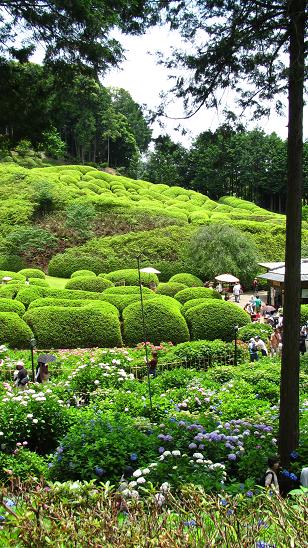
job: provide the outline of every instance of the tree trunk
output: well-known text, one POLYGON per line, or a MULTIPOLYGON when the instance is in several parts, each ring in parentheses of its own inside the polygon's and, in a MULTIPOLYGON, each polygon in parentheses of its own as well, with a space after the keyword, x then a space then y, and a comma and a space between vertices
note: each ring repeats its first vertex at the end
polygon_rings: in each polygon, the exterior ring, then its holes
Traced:
POLYGON ((279 448, 282 465, 287 467, 290 457, 290 453, 298 446, 299 436, 299 341, 301 285, 300 281, 301 237, 301 207, 303 175, 303 97, 304 75, 304 33, 306 0, 288 0, 289 14, 290 42, 289 49, 289 113, 288 136, 288 171, 286 215, 285 284, 283 347, 281 370, 280 403, 279 448))

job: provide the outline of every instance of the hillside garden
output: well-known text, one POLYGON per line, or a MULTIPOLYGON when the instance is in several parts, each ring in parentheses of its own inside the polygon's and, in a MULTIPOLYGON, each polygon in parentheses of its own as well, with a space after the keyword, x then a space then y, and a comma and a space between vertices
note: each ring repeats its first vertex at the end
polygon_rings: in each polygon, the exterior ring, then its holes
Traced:
MULTIPOLYGON (((222 198, 218 203, 197 192, 120 177, 88 166, 58 166, 29 169, 11 164, 1 164, 1 278, 7 281, 0 286, 0 434, 1 438, 0 471, 3 490, 0 538, 10 547, 19 538, 22 547, 30 537, 43 546, 51 542, 74 546, 72 525, 83 519, 82 532, 88 543, 122 544, 128 530, 134 547, 140 536, 148 533, 157 547, 169 537, 193 547, 202 538, 209 542, 269 546, 283 544, 290 534, 297 545, 307 542, 301 523, 305 519, 304 490, 297 492, 299 470, 307 462, 307 359, 302 357, 300 388, 301 441, 281 479, 282 489, 295 491, 285 502, 260 487, 268 456, 277 453, 280 369, 279 360, 265 358, 251 366, 246 343, 256 333, 268 341, 269 327, 252 324, 249 315, 233 303, 224 301, 214 289, 204 287, 204 281, 227 269, 240 276, 248 288, 257 270, 257 260, 283 258, 285 218, 237 198, 222 198), (50 365, 50 381, 46 384, 29 383, 23 391, 15 387, 12 376, 18 360, 24 361, 32 382, 30 345, 34 346, 35 363, 40 352, 52 352, 58 360, 50 365), (158 375, 148 385, 136 255, 141 256, 142 266, 154 265, 162 274, 141 274, 147 345, 158 352, 158 375), (93 516, 110 520, 113 529, 98 528, 93 516), (234 348, 234 325, 239 326, 236 362, 234 348), (45 509, 38 521, 36 507, 45 509), (201 243, 217 241, 213 247, 201 243), (56 518, 58 527, 50 527, 56 518), (70 526, 65 525, 69 512, 70 526)), ((303 246, 308 240, 308 229, 303 224, 303 246)), ((308 306, 302 305, 302 320, 306 320, 308 306)))

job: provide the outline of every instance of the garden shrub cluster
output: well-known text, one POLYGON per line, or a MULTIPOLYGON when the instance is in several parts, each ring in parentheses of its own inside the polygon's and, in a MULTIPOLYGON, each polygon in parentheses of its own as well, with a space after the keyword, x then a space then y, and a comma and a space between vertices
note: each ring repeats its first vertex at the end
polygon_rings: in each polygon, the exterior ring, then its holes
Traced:
POLYGON ((96 275, 94 271, 83 269, 85 270, 78 270, 72 273, 70 277, 73 278, 78 277, 82 276, 81 277, 85 276, 90 277, 96 277, 96 275))
POLYGON ((200 339, 213 340, 219 338, 225 341, 230 341, 234 339, 234 327, 237 326, 241 327, 250 323, 251 319, 247 313, 232 303, 216 299, 209 299, 201 304, 191 308, 186 311, 185 315, 192 339, 200 339))
POLYGON ((122 344, 120 325, 118 315, 116 310, 108 304, 104 308, 104 302, 98 307, 88 305, 77 307, 49 306, 44 307, 43 314, 40 308, 35 307, 28 310, 24 317, 25 320, 32 329, 39 347, 44 348, 67 348, 90 347, 97 346, 104 347, 121 346, 122 344))
POLYGON ((173 297, 180 291, 188 287, 185 284, 177 282, 168 282, 166 283, 159 283, 158 288, 157 286, 156 293, 158 294, 165 295, 173 297))
POLYGON ((29 348, 29 344, 33 334, 30 328, 24 320, 19 316, 17 312, 0 312, 0 344, 7 343, 12 348, 29 348))
POLYGON ((25 312, 25 307, 21 302, 14 300, 10 298, 4 298, 0 297, 0 311, 3 312, 12 312, 17 313, 21 318, 25 312))
POLYGON ((86 276, 78 276, 71 279, 66 283, 65 288, 67 289, 88 291, 97 292, 102 292, 113 285, 109 279, 100 277, 86 276))
POLYGON ((193 275, 188 273, 179 273, 172 276, 169 280, 169 282, 173 282, 185 284, 188 287, 203 287, 203 283, 201 279, 196 276, 193 275))
POLYGON ((210 288, 200 287, 189 287, 191 288, 184 289, 175 294, 175 299, 183 304, 193 299, 201 299, 199 298, 206 299, 206 298, 213 299, 221 299, 220 293, 215 290, 210 288))
POLYGON ((20 270, 17 272, 25 277, 32 278, 38 278, 43 279, 45 278, 45 274, 44 273, 41 269, 35 268, 25 268, 20 270))
MULTIPOLYGON (((176 305, 171 305, 161 301, 157 298, 144 301, 144 316, 146 328, 146 332, 147 340, 154 344, 159 344, 163 341, 171 341, 175 344, 189 340, 190 336, 186 322, 176 305)), ((124 326, 123 324, 124 342, 128 345, 133 345, 141 342, 144 338, 141 309, 140 302, 136 302, 126 307, 123 312, 124 326)))
MULTIPOLYGON (((114 283, 120 283, 122 282, 130 286, 139 286, 139 276, 138 269, 123 269, 121 270, 116 270, 105 275, 107 279, 114 283)), ((147 285, 150 283, 154 283, 158 286, 159 280, 157 274, 151 274, 140 272, 141 283, 147 285)))

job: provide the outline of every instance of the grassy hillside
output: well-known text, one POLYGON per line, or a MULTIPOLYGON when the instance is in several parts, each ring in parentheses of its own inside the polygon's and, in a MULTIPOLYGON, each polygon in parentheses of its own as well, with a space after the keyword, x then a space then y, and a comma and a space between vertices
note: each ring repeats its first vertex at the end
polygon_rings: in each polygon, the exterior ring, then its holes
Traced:
MULTIPOLYGON (((141 252, 154 261, 162 271, 164 279, 183 269, 185 265, 185 248, 198 226, 214 222, 224 222, 235 226, 252 235, 257 244, 261 259, 280 259, 283 255, 285 220, 284 216, 272 213, 246 201, 232 197, 223 197, 217 203, 197 192, 179 187, 159 184, 112 175, 89 166, 71 165, 29 169, 15 164, 1 163, 0 168, 1 201, 0 210, 0 268, 11 270, 21 268, 21 263, 28 265, 34 264, 46 268, 50 259, 56 255, 50 266, 50 274, 58 276, 69 275, 78 268, 88 268, 106 272, 118 268, 129 268, 135 266, 135 256, 141 252), (63 268, 63 260, 68 268, 63 268), (95 269, 95 261, 100 263, 95 269)), ((304 230, 304 242, 308 239, 304 230)))

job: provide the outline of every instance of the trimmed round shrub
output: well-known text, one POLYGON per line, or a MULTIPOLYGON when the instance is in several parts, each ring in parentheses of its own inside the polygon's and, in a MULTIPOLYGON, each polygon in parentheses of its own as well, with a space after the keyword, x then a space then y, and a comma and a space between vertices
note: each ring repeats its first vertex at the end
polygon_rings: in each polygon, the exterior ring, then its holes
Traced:
POLYGON ((52 307, 36 308, 29 309, 24 316, 24 319, 33 330, 38 346, 45 348, 69 348, 108 347, 121 346, 122 344, 120 325, 119 319, 116 312, 111 311, 109 306, 104 307, 102 302, 102 306, 98 309, 92 306, 76 307, 52 307))
POLYGON ((169 282, 175 282, 184 284, 189 287, 203 287, 203 283, 201 279, 189 273, 179 273, 172 276, 169 280, 169 282))
POLYGON ((3 298, 15 299, 16 296, 18 292, 25 285, 21 282, 18 282, 18 281, 13 284, 0 285, 0 297, 3 298))
POLYGON ((222 300, 214 299, 209 299, 203 303, 189 309, 185 314, 190 333, 191 339, 196 340, 200 339, 209 340, 220 339, 224 341, 232 341, 234 338, 234 326, 243 326, 249 324, 251 320, 247 313, 236 305, 222 300))
POLYGON ((45 278, 45 274, 41 269, 33 268, 24 268, 26 269, 19 270, 19 274, 21 274, 25 277, 32 278, 38 278, 43 279, 45 278))
POLYGON ((16 296, 16 300, 22 302, 26 308, 29 306, 30 302, 39 298, 45 296, 45 292, 47 289, 37 286, 27 286, 19 290, 16 296))
POLYGON ((21 274, 16 272, 3 270, 0 270, 0 283, 4 277, 10 277, 13 279, 11 280, 16 280, 25 281, 25 276, 24 276, 21 274))
POLYGON ((117 308, 113 305, 107 301, 97 300, 82 300, 62 299, 49 297, 38 299, 30 303, 28 310, 34 308, 38 308, 48 306, 73 307, 79 307, 90 306, 98 309, 100 308, 104 311, 108 310, 112 313, 114 313, 119 317, 119 312, 117 308))
POLYGON ((70 278, 71 274, 79 270, 85 269, 90 270, 97 274, 105 270, 105 260, 90 254, 74 255, 72 253, 66 252, 68 253, 58 254, 53 257, 49 263, 48 268, 48 274, 51 276, 66 278, 70 278))
POLYGON ((185 316, 186 313, 189 309, 199 305, 200 304, 202 304, 208 300, 208 298, 197 298, 195 299, 191 299, 185 302, 182 306, 182 314, 185 316))
POLYGON ((14 348, 29 348, 30 339, 34 336, 30 328, 24 320, 15 312, 0 312, 0 344, 6 343, 9 347, 14 348))
POLYGON ((261 323, 255 323, 257 322, 241 327, 238 331, 238 339, 239 339, 245 342, 249 342, 250 338, 258 336, 265 341, 270 337, 273 331, 271 326, 267 324, 261 323))
POLYGON ((96 275, 94 271, 83 269, 85 270, 78 270, 72 273, 70 277, 72 278, 88 276, 86 277, 96 277, 96 275))
MULTIPOLYGON (((105 277, 114 283, 118 283, 124 281, 126 285, 135 286, 139 286, 139 280, 138 269, 123 269, 108 273, 105 277)), ((158 286, 159 280, 156 274, 151 274, 140 272, 141 282, 147 285, 152 282, 158 286)))
POLYGON ((0 298, 0 311, 3 312, 13 312, 17 313, 21 318, 25 312, 25 307, 21 302, 7 298, 0 298))
MULTIPOLYGON (((140 295, 140 287, 138 286, 115 286, 108 288, 104 291, 104 295, 108 294, 125 295, 129 295, 133 294, 136 295, 140 295)), ((142 294, 153 295, 153 291, 150 289, 146 287, 142 287, 142 294)))
POLYGON ((167 306, 173 310, 181 311, 182 307, 181 303, 172 297, 165 295, 156 295, 156 293, 153 300, 152 298, 152 302, 156 302, 161 303, 167 306))
POLYGON ((24 263, 20 256, 16 255, 4 255, 0 256, 0 268, 1 270, 5 270, 17 272, 24 266, 24 263))
POLYGON ((98 292, 102 292, 109 287, 113 285, 111 281, 107 279, 96 277, 80 276, 69 280, 65 285, 65 289, 81 290, 86 291, 98 292))
POLYGON ((180 291, 187 288, 186 284, 175 282, 170 282, 166 283, 159 283, 159 284, 156 290, 156 294, 166 295, 172 297, 173 297, 180 291))
POLYGON ((215 290, 210 288, 200 287, 189 287, 189 288, 182 290, 175 295, 175 299, 183 304, 190 300, 195 299, 206 299, 208 298, 213 299, 213 298, 222 300, 220 293, 215 290))
MULTIPOLYGON (((121 315, 125 308, 131 304, 136 302, 140 302, 140 295, 132 293, 133 294, 121 294, 111 293, 107 295, 105 291, 102 295, 102 300, 112 304, 116 307, 121 315)), ((156 295, 152 292, 149 294, 145 294, 143 297, 144 300, 153 299, 156 295)))
MULTIPOLYGON (((175 344, 189 340, 189 331, 185 319, 176 308, 172 309, 169 305, 164 304, 155 299, 155 302, 151 299, 144 301, 144 315, 146 330, 146 334, 147 340, 154 344, 159 344, 164 341, 170 341, 175 344)), ((123 327, 124 335, 124 340, 127 345, 134 345, 139 343, 144 340, 143 328, 142 323, 141 306, 139 302, 130 305, 125 308, 123 312, 123 317, 124 323, 123 327)))
POLYGON ((44 279, 38 278, 29 278, 30 285, 32 285, 44 287, 49 287, 49 283, 44 279))

